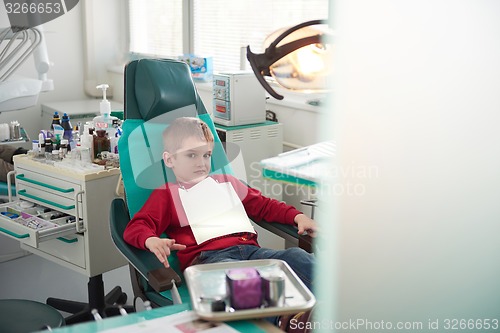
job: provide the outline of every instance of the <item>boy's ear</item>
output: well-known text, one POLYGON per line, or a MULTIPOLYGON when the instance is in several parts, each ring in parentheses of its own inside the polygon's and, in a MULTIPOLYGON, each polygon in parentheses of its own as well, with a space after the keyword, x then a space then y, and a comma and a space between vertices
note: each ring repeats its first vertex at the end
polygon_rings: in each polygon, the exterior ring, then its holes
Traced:
POLYGON ((173 164, 172 163, 172 158, 173 158, 172 154, 169 153, 165 151, 162 156, 164 162, 167 167, 172 168, 173 164))

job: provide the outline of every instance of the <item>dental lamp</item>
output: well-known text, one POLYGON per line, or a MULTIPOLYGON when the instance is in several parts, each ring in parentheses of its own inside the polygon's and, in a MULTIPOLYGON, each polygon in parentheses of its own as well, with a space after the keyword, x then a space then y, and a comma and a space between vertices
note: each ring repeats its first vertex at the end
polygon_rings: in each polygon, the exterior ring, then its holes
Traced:
POLYGON ((305 92, 325 92, 328 88, 328 78, 332 71, 331 58, 332 49, 331 32, 327 26, 326 21, 320 20, 314 20, 299 24, 288 29, 281 29, 271 34, 264 42, 265 50, 263 54, 254 54, 247 45, 247 58, 258 80, 267 92, 275 98, 280 100, 284 98, 274 90, 265 77, 272 77, 278 84, 287 89, 305 92))
POLYGON ((16 110, 27 108, 36 105, 39 93, 41 92, 53 90, 53 81, 47 78, 47 73, 50 67, 48 56, 43 35, 43 31, 41 26, 34 28, 29 28, 18 31, 14 31, 10 28, 6 28, 0 29, 0 112, 16 110), (31 55, 33 55, 36 69, 38 75, 38 79, 27 78, 13 75, 19 68, 31 55))

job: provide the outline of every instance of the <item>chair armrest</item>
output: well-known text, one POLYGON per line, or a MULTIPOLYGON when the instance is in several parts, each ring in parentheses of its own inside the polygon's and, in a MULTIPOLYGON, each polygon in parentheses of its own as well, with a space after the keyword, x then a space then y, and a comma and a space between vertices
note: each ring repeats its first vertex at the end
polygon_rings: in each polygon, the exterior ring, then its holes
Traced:
POLYGON ((285 224, 269 222, 264 221, 258 222, 254 222, 254 223, 276 235, 290 241, 294 241, 298 240, 299 247, 305 250, 310 253, 314 252, 313 251, 313 238, 308 235, 299 235, 297 232, 298 230, 296 226, 285 224))
POLYGON ((149 271, 164 267, 159 261, 153 253, 140 249, 134 247, 126 243, 123 238, 124 231, 130 219, 124 200, 120 198, 115 198, 112 202, 110 213, 110 223, 112 240, 117 248, 137 271, 146 279, 149 271))
POLYGON ((178 287, 182 284, 180 276, 171 268, 167 269, 159 261, 153 253, 144 250, 138 249, 126 243, 123 238, 123 234, 126 226, 130 220, 124 200, 120 198, 115 198, 112 202, 110 214, 110 225, 112 238, 117 248, 129 262, 148 282, 155 291, 159 292, 172 289, 172 281, 173 279, 178 287))
POLYGON ((161 267, 156 269, 152 270, 147 273, 147 278, 150 285, 156 292, 162 292, 166 290, 170 290, 173 286, 174 281, 177 287, 181 285, 181 279, 179 276, 172 268, 161 267))
POLYGON ((299 247, 310 253, 312 253, 314 252, 313 247, 313 239, 311 236, 307 235, 299 235, 299 247))

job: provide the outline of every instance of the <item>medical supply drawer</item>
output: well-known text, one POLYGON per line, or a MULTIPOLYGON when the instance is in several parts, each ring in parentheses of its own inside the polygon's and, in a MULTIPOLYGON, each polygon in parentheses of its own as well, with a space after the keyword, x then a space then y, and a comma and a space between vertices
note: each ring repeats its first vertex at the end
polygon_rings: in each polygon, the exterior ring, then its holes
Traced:
POLYGON ((0 205, 0 232, 23 243, 36 248, 42 242, 60 237, 71 235, 76 233, 76 225, 75 220, 68 215, 64 217, 60 212, 51 210, 47 211, 47 207, 37 206, 22 208, 21 201, 12 202, 0 205), (54 216, 62 216, 52 220, 46 219, 49 212, 53 212, 54 216))
POLYGON ((76 215, 77 211, 76 205, 81 203, 81 185, 69 179, 64 180, 42 173, 19 167, 16 171, 16 187, 18 196, 23 199, 32 201, 64 212, 70 215, 76 215))
POLYGON ((70 265, 75 265, 81 268, 86 268, 85 251, 85 239, 84 235, 78 234, 72 234, 64 237, 60 237, 43 242, 39 244, 38 248, 32 248, 25 243, 20 246, 26 250, 50 259, 50 257, 55 257, 64 261, 70 265))

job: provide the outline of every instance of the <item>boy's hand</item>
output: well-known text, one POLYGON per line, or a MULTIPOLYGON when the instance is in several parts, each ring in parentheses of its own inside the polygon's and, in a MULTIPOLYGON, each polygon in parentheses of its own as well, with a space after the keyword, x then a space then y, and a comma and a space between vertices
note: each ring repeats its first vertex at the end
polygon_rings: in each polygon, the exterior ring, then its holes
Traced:
POLYGON ((302 235, 305 232, 312 237, 316 237, 317 226, 316 222, 307 216, 303 214, 299 214, 295 216, 294 221, 297 225, 298 229, 298 234, 302 235))
POLYGON ((145 244, 146 248, 151 252, 155 254, 159 261, 167 268, 169 267, 168 257, 171 253, 171 251, 178 250, 184 250, 187 246, 180 244, 176 244, 174 239, 170 239, 154 237, 150 237, 146 239, 145 244))

